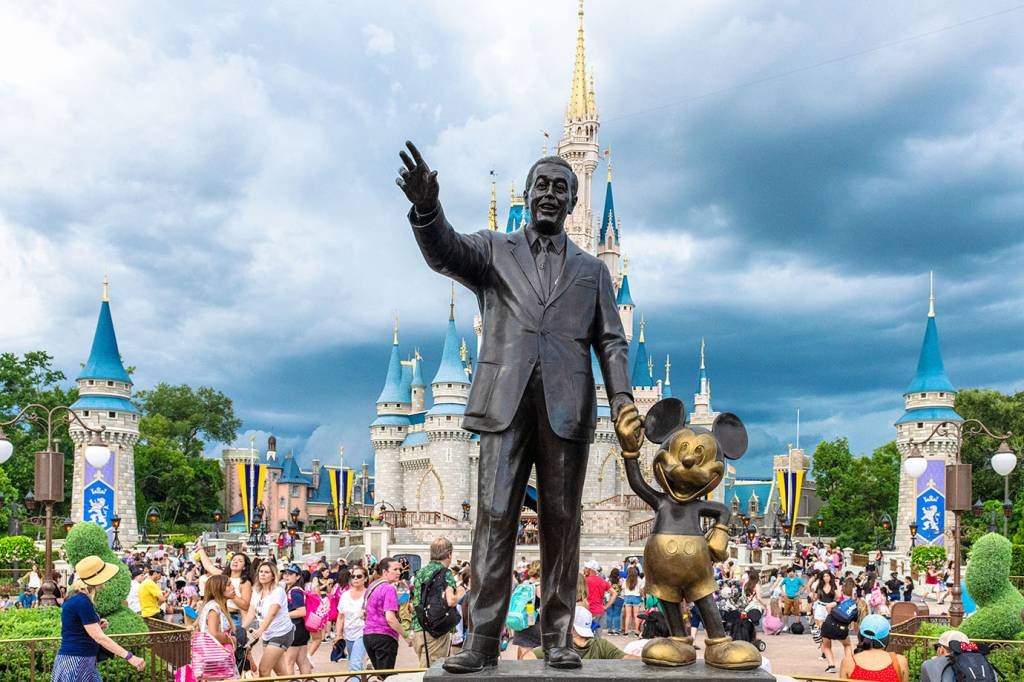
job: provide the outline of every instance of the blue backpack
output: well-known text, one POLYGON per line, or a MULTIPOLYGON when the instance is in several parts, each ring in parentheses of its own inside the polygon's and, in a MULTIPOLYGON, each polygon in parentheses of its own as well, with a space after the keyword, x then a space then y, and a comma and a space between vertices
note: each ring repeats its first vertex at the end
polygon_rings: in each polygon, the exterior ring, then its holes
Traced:
POLYGON ((830 613, 833 620, 840 624, 848 624, 857 619, 858 615, 857 600, 847 598, 833 608, 830 613))
POLYGON ((511 596, 509 611, 505 622, 507 629, 517 632, 524 630, 534 624, 535 618, 533 604, 536 595, 533 584, 527 580, 516 587, 511 596))

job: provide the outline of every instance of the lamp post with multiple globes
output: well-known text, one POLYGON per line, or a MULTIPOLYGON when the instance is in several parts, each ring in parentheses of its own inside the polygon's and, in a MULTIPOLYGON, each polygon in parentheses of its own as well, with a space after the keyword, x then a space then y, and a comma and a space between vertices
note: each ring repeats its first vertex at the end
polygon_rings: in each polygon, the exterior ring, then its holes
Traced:
MULTIPOLYGON (((1013 433, 995 434, 979 419, 968 419, 961 422, 944 421, 935 425, 927 437, 919 441, 910 441, 910 453, 904 462, 904 472, 916 481, 926 471, 928 463, 919 449, 937 436, 955 438, 954 462, 946 465, 945 475, 946 509, 954 514, 954 526, 952 534, 954 571, 951 602, 949 612, 950 625, 955 628, 963 621, 964 609, 961 594, 961 540, 960 513, 972 510, 972 466, 962 462, 963 439, 983 435, 1002 442, 992 457, 992 465, 996 472, 1007 477, 1016 465, 1016 456, 1006 443, 1013 433)), ((1008 500, 1008 477, 1005 494, 1008 500)))
MULTIPOLYGON (((14 418, 0 423, 0 464, 4 464, 13 455, 14 447, 2 429, 23 421, 44 426, 46 434, 46 449, 35 453, 34 485, 36 493, 32 498, 32 506, 37 501, 44 505, 45 543, 45 557, 44 580, 40 588, 39 603, 42 607, 56 604, 56 586, 52 580, 53 564, 53 509, 55 504, 64 502, 64 454, 57 451, 54 435, 55 420, 62 412, 69 424, 74 421, 91 435, 85 450, 85 460, 95 468, 100 468, 108 462, 112 454, 103 439, 104 427, 94 428, 86 425, 70 407, 61 405, 50 408, 40 404, 28 404, 14 418)), ((26 495, 26 507, 31 508, 26 495)))

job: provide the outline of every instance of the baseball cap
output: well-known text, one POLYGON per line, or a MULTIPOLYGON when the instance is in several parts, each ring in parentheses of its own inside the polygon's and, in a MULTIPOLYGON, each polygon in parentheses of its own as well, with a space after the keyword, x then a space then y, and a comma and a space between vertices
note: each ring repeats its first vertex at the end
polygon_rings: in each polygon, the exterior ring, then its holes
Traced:
POLYGON ((288 572, 293 573, 297 575, 302 575, 302 569, 296 564, 293 563, 288 565, 284 568, 284 572, 288 572))
POLYGON ((969 643, 970 641, 968 637, 962 632, 957 630, 949 630, 942 633, 934 646, 937 647, 941 646, 948 649, 953 641, 958 641, 964 643, 969 643))
POLYGON ((884 617, 878 614, 874 614, 866 617, 861 623, 859 631, 862 637, 884 643, 890 632, 891 627, 889 621, 884 617))
POLYGON ((575 632, 579 635, 586 638, 593 638, 594 634, 592 629, 593 617, 590 611, 578 604, 575 608, 575 612, 573 626, 575 632))
POLYGON ((599 571, 601 567, 597 561, 592 559, 584 563, 584 567, 595 571, 599 571))

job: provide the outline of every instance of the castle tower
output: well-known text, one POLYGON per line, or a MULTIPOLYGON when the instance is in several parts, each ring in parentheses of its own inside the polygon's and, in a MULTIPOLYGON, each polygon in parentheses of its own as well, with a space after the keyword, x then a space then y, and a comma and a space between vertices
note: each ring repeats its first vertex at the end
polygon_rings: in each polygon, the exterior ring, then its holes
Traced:
POLYGON ((529 223, 530 217, 529 209, 526 205, 524 196, 516 193, 513 182, 510 189, 510 202, 509 213, 506 225, 506 232, 510 233, 525 226, 529 223))
MULTIPOLYGON (((901 456, 901 464, 911 453, 911 443, 925 440, 937 425, 943 422, 961 422, 962 418, 953 408, 957 391, 946 375, 942 358, 935 316, 934 293, 932 288, 929 300, 929 311, 915 375, 904 393, 905 413, 895 424, 897 431, 896 443, 901 456)), ((936 434, 928 444, 919 448, 928 463, 925 473, 915 481, 901 470, 898 512, 896 522, 896 551, 909 552, 911 541, 908 528, 911 522, 916 522, 918 527, 916 544, 943 545, 947 521, 952 524, 952 514, 945 511, 945 465, 954 461, 956 450, 956 436, 936 434)))
POLYGON ((488 229, 492 231, 497 231, 497 216, 496 193, 496 182, 492 179, 489 205, 488 220, 488 229))
POLYGON ((672 393, 670 377, 670 371, 671 367, 670 358, 667 354, 664 367, 665 369, 665 377, 662 386, 662 399, 672 397, 672 393))
POLYGON ((615 212, 612 185, 612 170, 610 149, 606 153, 608 160, 608 172, 604 207, 601 217, 601 225, 598 237, 597 252, 598 258, 604 262, 617 286, 622 287, 618 281, 620 277, 619 259, 621 254, 619 239, 619 221, 615 212))
POLYGON ((468 351, 458 335, 454 315, 455 302, 453 285, 448 324, 441 354, 440 364, 431 384, 434 405, 427 411, 423 426, 428 444, 428 457, 408 462, 405 472, 406 480, 406 503, 409 508, 427 511, 439 511, 456 518, 460 518, 462 501, 471 497, 470 473, 470 442, 473 434, 461 428, 470 386, 470 375, 467 371, 468 351))
POLYGON ((375 453, 375 503, 387 502, 399 507, 404 494, 403 479, 398 449, 405 438, 410 426, 409 412, 412 406, 411 386, 407 395, 403 383, 403 368, 400 357, 398 342, 398 322, 396 318, 389 364, 384 386, 376 401, 377 417, 370 427, 371 444, 375 453))
POLYGON ((579 0, 577 37, 574 69, 572 78, 570 99, 565 113, 563 135, 558 144, 558 154, 571 165, 579 180, 578 203, 573 213, 566 219, 566 233, 581 249, 594 253, 593 234, 592 187, 593 173, 597 166, 599 156, 598 131, 600 124, 595 102, 592 76, 588 84, 586 69, 583 18, 583 0, 579 0))
POLYGON ((413 366, 413 372, 411 386, 411 413, 415 414, 425 410, 425 385, 422 374, 422 363, 423 359, 417 347, 414 352, 412 360, 413 366))
POLYGON ((616 301, 627 342, 631 342, 633 335, 633 319, 635 304, 631 296, 628 275, 628 259, 625 259, 622 272, 621 283, 617 295, 616 301))
POLYGON ((631 377, 631 383, 633 387, 634 400, 640 413, 645 414, 658 400, 660 396, 660 387, 653 377, 653 363, 647 352, 646 341, 645 323, 642 317, 640 324, 640 328, 631 377))
POLYGON ((131 402, 132 382, 122 363, 110 310, 107 279, 104 278, 102 301, 91 351, 87 362, 77 380, 79 398, 71 407, 83 422, 93 428, 103 427, 105 442, 111 449, 112 457, 104 467, 95 468, 85 460, 85 450, 90 435, 75 422, 71 422, 69 430, 74 446, 74 468, 71 497, 71 518, 76 521, 93 521, 107 529, 113 528, 110 520, 115 512, 122 519, 119 531, 120 540, 125 544, 136 541, 138 534, 135 500, 134 446, 139 438, 139 411, 131 402))
POLYGON ((700 362, 697 390, 694 394, 692 412, 689 418, 689 423, 710 429, 719 413, 713 411, 711 404, 711 395, 710 382, 707 377, 705 358, 705 343, 703 338, 701 339, 700 362))

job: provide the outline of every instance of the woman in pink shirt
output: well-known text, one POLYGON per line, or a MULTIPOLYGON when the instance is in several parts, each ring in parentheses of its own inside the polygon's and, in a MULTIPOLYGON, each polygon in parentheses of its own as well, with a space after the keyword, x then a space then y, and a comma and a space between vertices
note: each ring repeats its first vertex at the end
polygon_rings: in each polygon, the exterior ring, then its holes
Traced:
POLYGON ((398 617, 398 599, 395 583, 401 578, 401 566, 397 559, 386 557, 378 563, 376 570, 376 580, 366 589, 365 606, 365 622, 363 630, 363 640, 366 652, 375 670, 386 670, 393 669, 396 661, 399 641, 402 637, 403 629, 398 617))

